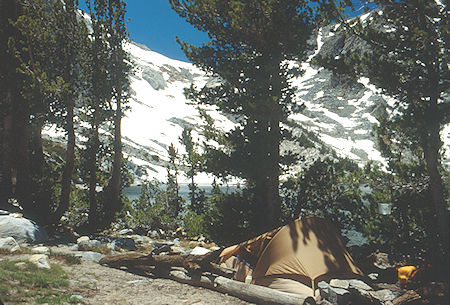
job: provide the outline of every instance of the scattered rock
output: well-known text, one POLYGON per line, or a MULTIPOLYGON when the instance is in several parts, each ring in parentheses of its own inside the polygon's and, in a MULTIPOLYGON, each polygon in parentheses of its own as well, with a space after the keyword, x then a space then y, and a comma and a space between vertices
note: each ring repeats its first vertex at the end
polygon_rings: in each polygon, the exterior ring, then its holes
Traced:
POLYGON ((83 240, 78 243, 78 250, 81 251, 89 251, 89 250, 101 248, 102 245, 100 241, 96 240, 83 240))
POLYGON ((123 249, 131 251, 135 251, 136 250, 136 246, 135 241, 131 238, 115 238, 110 241, 110 242, 114 247, 118 247, 123 249))
POLYGON ((26 267, 26 263, 24 262, 19 262, 14 265, 19 269, 24 269, 26 267))
POLYGON ((34 254, 36 255, 32 255, 29 259, 30 262, 34 264, 39 268, 51 269, 48 261, 48 256, 44 254, 34 254))
POLYGON ((0 215, 0 238, 13 237, 18 244, 29 242, 27 243, 36 244, 44 242, 48 239, 48 235, 46 231, 41 227, 33 221, 23 217, 19 218, 12 217, 9 215, 0 215))
POLYGON ((126 229, 124 229, 118 232, 119 235, 128 235, 133 234, 133 230, 128 228, 126 229))
POLYGON ((39 247, 35 247, 31 249, 33 253, 45 254, 49 254, 49 250, 50 251, 48 247, 42 246, 37 246, 39 247))
POLYGON ((328 299, 331 303, 336 304, 347 304, 351 297, 351 295, 349 291, 345 289, 333 287, 330 286, 329 289, 329 297, 328 299))
POLYGON ((382 302, 392 301, 393 300, 397 297, 395 293, 388 289, 381 289, 383 290, 373 291, 369 292, 372 297, 382 302))
POLYGON ((105 256, 100 253, 91 251, 86 251, 79 253, 75 254, 76 257, 80 257, 81 259, 90 261, 97 262, 97 263, 105 256))
POLYGON ((360 280, 354 279, 352 279, 348 281, 349 283, 349 288, 351 288, 359 290, 364 290, 369 291, 373 290, 373 288, 364 282, 360 280))
POLYGON ((10 252, 14 252, 20 249, 20 247, 19 245, 13 237, 8 237, 4 238, 0 238, 0 249, 5 250, 10 252))
POLYGON ((173 240, 173 244, 177 246, 181 246, 181 243, 179 239, 177 238, 173 240))
POLYGON ((131 280, 133 281, 128 281, 127 284, 136 285, 144 284, 148 282, 147 280, 131 280))
POLYGON ((330 286, 327 282, 323 281, 322 281, 318 283, 318 287, 320 295, 322 299, 329 299, 329 290, 330 286))
POLYGON ((378 273, 371 273, 367 275, 369 276, 368 277, 372 280, 374 280, 374 281, 378 279, 379 275, 378 273))
POLYGON ((200 244, 196 241, 189 241, 188 243, 188 247, 193 249, 194 248, 198 247, 199 245, 200 244))
POLYGON ((196 247, 189 253, 192 255, 203 255, 208 253, 212 251, 211 250, 201 247, 196 247))
POLYGON ((345 280, 336 279, 332 279, 329 284, 330 284, 331 287, 341 288, 344 289, 348 289, 349 287, 349 281, 345 280))
POLYGON ((71 295, 70 299, 73 301, 76 301, 78 303, 85 304, 89 304, 89 302, 85 300, 83 296, 79 295, 71 295))
POLYGON ((183 254, 187 251, 185 249, 179 246, 174 245, 170 247, 170 249, 169 253, 172 254, 183 254))
POLYGON ((150 238, 155 239, 160 239, 161 237, 161 235, 155 230, 151 230, 153 231, 149 231, 147 234, 150 238))
POLYGON ((91 239, 87 236, 82 236, 77 239, 77 244, 84 241, 88 241, 91 239))
POLYGON ((389 255, 386 253, 381 252, 378 252, 371 254, 372 258, 374 261, 374 266, 380 269, 386 270, 385 269, 396 267, 390 262, 389 255))

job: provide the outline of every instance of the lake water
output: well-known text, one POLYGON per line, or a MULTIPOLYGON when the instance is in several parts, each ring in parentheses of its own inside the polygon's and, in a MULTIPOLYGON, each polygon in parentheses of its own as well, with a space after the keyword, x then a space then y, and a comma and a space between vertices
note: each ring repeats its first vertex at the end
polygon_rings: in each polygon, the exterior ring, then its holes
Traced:
MULTIPOLYGON (((124 187, 123 193, 127 198, 131 200, 131 201, 136 200, 140 197, 141 193, 141 190, 142 186, 140 185, 135 185, 137 186, 132 186, 125 188, 124 187)), ((188 201, 189 197, 189 185, 187 184, 179 184, 179 192, 181 197, 187 201, 188 201)), ((221 186, 221 189, 223 192, 230 193, 236 190, 238 186, 234 185, 231 185, 227 186, 221 186)), ((206 195, 210 195, 213 188, 212 185, 198 185, 198 187, 206 192, 206 195)))

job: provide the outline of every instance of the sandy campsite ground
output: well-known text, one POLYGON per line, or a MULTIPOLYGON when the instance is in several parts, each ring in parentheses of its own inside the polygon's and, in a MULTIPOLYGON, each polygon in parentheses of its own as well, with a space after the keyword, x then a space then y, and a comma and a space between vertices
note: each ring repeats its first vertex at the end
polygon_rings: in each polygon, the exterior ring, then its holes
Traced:
POLYGON ((119 304, 184 304, 188 305, 213 304, 249 304, 239 299, 200 287, 196 287, 166 279, 153 278, 137 275, 124 271, 102 266, 96 263, 87 261, 77 265, 69 266, 65 268, 69 272, 72 283, 71 287, 75 288, 74 293, 82 296, 91 304, 108 304, 112 305, 119 304))
MULTIPOLYGON (((83 296, 78 304, 103 305, 144 305, 148 304, 161 305, 166 304, 170 305, 175 304, 197 305, 206 304, 222 305, 220 304, 238 305, 249 304, 240 299, 204 288, 191 286, 167 279, 155 278, 133 274, 126 271, 106 267, 94 262, 83 260, 80 264, 68 265, 54 259, 50 259, 50 263, 59 264, 66 270, 69 276, 70 284, 65 290, 64 293, 75 295, 83 296)), ((28 259, 29 255, 25 254, 15 255, 11 254, 5 255, 0 253, 0 260, 23 260, 28 259)), ((35 304, 31 299, 27 304, 35 304)))

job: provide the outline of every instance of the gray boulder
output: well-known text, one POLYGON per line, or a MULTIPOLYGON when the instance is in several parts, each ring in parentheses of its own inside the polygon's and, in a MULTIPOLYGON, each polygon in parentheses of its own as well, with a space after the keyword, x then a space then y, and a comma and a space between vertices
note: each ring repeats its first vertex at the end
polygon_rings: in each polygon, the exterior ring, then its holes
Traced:
POLYGON ((102 245, 100 241, 96 240, 80 240, 82 241, 78 242, 78 250, 81 251, 89 251, 89 250, 101 248, 102 245))
POLYGON ((7 237, 5 238, 0 238, 0 249, 12 252, 19 250, 20 248, 19 244, 16 241, 13 237, 7 237))
POLYGON ((46 231, 41 227, 33 221, 23 217, 18 218, 7 215, 0 215, 0 238, 13 237, 19 244, 23 243, 38 244, 44 242, 48 240, 48 235, 46 231))
POLYGON ((75 254, 75 257, 78 257, 84 260, 96 262, 98 262, 105 256, 100 253, 91 251, 86 251, 84 252, 83 252, 75 254))

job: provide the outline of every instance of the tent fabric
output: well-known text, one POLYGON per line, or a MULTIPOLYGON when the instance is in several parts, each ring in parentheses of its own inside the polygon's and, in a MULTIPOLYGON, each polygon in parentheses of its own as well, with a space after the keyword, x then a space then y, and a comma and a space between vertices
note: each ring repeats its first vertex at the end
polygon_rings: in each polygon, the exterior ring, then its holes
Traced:
POLYGON ((238 281, 243 282, 251 281, 251 278, 253 269, 247 264, 246 263, 235 256, 233 256, 220 263, 220 266, 223 267, 230 269, 235 270, 235 275, 234 273, 233 279, 238 281))
POLYGON ((339 231, 325 219, 314 217, 310 217, 296 220, 290 224, 271 231, 249 241, 225 249, 221 254, 222 262, 232 256, 240 256, 254 267, 252 274, 253 283, 292 293, 304 293, 308 291, 307 295, 312 295, 315 285, 321 280, 333 277, 344 277, 362 275, 361 271, 355 266, 341 239, 339 231))

